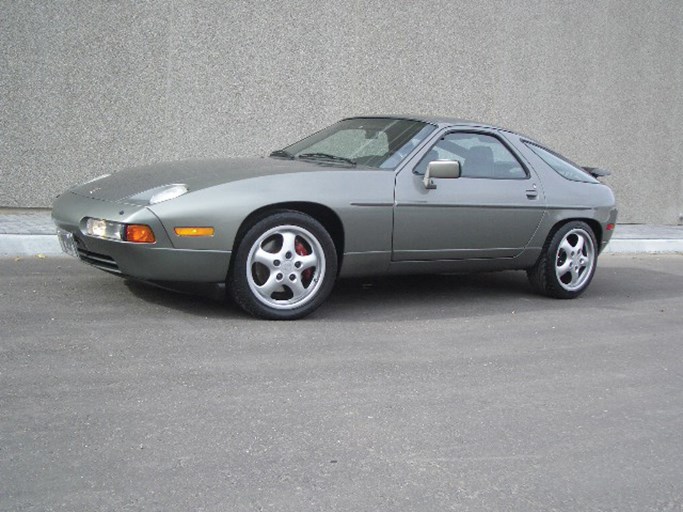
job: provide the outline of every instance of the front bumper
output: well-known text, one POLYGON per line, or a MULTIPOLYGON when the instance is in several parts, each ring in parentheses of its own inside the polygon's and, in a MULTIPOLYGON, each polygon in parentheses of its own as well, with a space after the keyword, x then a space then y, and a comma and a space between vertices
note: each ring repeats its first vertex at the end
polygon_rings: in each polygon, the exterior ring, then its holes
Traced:
POLYGON ((72 234, 80 260, 107 272, 149 281, 204 282, 225 282, 230 262, 231 251, 176 248, 160 220, 146 207, 108 202, 89 198, 66 192, 54 202, 52 214, 53 220, 59 229, 72 234), (99 218, 126 223, 136 223, 149 225, 155 233, 156 240, 155 244, 144 244, 96 238, 83 233, 81 226, 83 217, 99 218))

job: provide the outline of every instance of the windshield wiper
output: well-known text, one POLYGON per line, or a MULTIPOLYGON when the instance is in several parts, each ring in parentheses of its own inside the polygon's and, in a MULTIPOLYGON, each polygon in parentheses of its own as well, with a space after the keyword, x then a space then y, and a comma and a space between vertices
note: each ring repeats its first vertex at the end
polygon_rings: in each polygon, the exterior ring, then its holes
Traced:
POLYGON ((294 156, 290 153, 283 149, 279 149, 271 152, 269 156, 274 157, 282 157, 287 158, 293 160, 294 156))
POLYGON ((344 162, 354 166, 357 165, 355 161, 351 159, 326 153, 317 152, 315 153, 310 153, 300 154, 297 158, 310 159, 322 159, 336 161, 340 162, 344 162))

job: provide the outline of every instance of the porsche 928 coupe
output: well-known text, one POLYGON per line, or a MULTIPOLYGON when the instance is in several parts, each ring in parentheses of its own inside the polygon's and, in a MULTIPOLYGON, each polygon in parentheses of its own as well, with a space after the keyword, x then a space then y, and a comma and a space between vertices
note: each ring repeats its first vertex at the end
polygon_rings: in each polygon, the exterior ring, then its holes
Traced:
POLYGON ((597 179, 608 173, 598 168, 578 166, 538 141, 517 133, 485 124, 442 117, 412 116, 346 118, 266 157, 213 160, 186 160, 131 169, 102 176, 64 192, 54 202, 52 214, 63 250, 86 263, 114 274, 157 283, 182 282, 224 283, 237 304, 254 316, 270 319, 296 319, 312 313, 326 300, 338 278, 416 273, 457 273, 473 271, 524 270, 537 293, 566 300, 584 293, 595 274, 598 256, 611 238, 617 215, 613 191, 597 179))

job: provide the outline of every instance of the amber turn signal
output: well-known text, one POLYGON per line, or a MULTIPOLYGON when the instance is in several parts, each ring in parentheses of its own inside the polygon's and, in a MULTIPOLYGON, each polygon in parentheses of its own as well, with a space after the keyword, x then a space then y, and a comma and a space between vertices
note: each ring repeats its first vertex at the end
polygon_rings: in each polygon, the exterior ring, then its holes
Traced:
POLYGON ((214 236, 214 227, 175 227, 174 231, 178 236, 187 237, 197 237, 214 236))
POLYGON ((137 225, 134 224, 126 226, 126 241, 130 242, 141 243, 155 243, 155 238, 154 233, 150 227, 146 225, 137 225))

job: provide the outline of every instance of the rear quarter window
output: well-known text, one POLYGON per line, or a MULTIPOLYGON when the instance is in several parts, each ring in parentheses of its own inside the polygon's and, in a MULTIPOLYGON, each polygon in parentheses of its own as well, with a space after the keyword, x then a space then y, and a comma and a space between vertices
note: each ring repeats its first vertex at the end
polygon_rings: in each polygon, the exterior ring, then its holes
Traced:
POLYGON ((527 141, 524 141, 525 145, 554 170, 563 177, 571 181, 590 183, 600 183, 594 178, 589 174, 574 164, 555 153, 547 149, 527 141))

